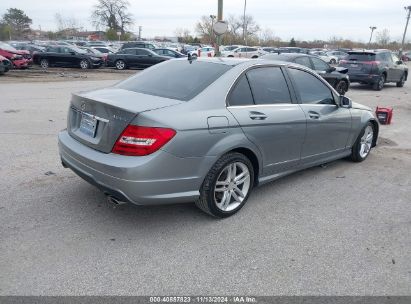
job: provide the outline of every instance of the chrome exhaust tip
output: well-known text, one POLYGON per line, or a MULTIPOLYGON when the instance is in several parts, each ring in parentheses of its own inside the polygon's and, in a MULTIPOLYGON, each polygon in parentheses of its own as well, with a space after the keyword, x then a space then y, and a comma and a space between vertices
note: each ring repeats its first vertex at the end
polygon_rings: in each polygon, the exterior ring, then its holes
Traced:
POLYGON ((107 198, 108 202, 115 205, 122 205, 127 203, 128 202, 121 201, 110 195, 108 195, 107 198))

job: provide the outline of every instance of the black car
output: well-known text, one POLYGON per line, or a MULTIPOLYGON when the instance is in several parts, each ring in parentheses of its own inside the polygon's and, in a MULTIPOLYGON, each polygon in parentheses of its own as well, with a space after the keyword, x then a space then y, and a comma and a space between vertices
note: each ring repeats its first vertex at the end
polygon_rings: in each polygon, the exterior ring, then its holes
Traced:
POLYGON ((347 68, 351 82, 356 82, 358 83, 372 85, 373 89, 379 91, 383 89, 385 83, 390 82, 396 83, 397 87, 403 87, 408 77, 408 67, 395 54, 388 50, 377 50, 373 51, 352 51, 348 52, 348 56, 345 60, 341 60, 339 66, 347 68))
POLYGON ((164 48, 157 48, 159 49, 154 49, 153 52, 154 52, 161 56, 165 56, 173 58, 180 58, 187 57, 187 55, 181 53, 173 50, 172 49, 164 48))
POLYGON ((79 67, 85 69, 99 67, 103 64, 102 58, 90 54, 86 51, 79 48, 74 47, 53 45, 46 48, 46 51, 41 53, 34 53, 33 59, 34 63, 41 65, 41 67, 46 68, 50 66, 69 67, 79 67))
POLYGON ((122 45, 120 49, 121 50, 129 48, 144 48, 152 50, 156 48, 156 46, 151 43, 146 42, 142 41, 134 41, 132 42, 127 42, 122 45))
POLYGON ((130 48, 121 50, 114 54, 109 54, 107 60, 107 66, 112 67, 116 67, 116 69, 121 70, 132 67, 140 68, 144 68, 148 67, 172 58, 165 56, 161 56, 154 52, 148 49, 136 48, 130 48))
POLYGON ((262 59, 278 60, 296 63, 307 67, 314 70, 324 78, 330 85, 334 87, 339 94, 344 95, 348 91, 350 84, 350 79, 347 74, 347 68, 336 67, 332 67, 327 63, 321 59, 315 56, 311 55, 295 53, 283 53, 281 54, 268 54, 262 57, 262 59))

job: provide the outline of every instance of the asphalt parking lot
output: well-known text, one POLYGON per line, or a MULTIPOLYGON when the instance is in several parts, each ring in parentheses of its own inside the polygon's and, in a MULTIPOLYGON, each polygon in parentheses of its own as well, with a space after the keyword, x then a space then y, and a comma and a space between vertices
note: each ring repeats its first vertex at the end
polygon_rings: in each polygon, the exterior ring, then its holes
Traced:
POLYGON ((243 209, 233 217, 219 221, 204 214, 192 204, 149 207, 109 204, 103 194, 60 164, 57 146, 57 132, 65 127, 67 110, 71 92, 108 86, 134 72, 93 77, 68 77, 54 81, 47 79, 35 82, 24 77, 0 78, 0 179, 0 295, 284 295, 410 295, 411 288, 411 79, 402 89, 389 84, 380 92, 354 84, 346 96, 374 108, 378 105, 395 107, 393 125, 381 126, 379 144, 366 161, 358 164, 343 160, 300 172, 256 189, 243 209))

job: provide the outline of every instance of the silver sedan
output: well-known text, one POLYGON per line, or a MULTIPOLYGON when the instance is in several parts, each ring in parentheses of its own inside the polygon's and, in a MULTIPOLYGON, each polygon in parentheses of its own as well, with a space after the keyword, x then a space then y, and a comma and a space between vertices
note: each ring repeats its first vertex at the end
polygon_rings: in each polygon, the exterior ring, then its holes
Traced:
POLYGON ((148 69, 112 87, 73 95, 69 109, 67 129, 59 133, 59 149, 63 166, 70 168, 82 178, 101 189, 111 200, 118 203, 153 204, 196 202, 197 206, 213 216, 226 217, 235 213, 244 206, 253 188, 299 170, 347 157, 358 163, 365 160, 376 143, 379 129, 377 121, 370 109, 340 95, 326 82, 314 72, 304 67, 286 62, 208 58, 194 60, 178 59, 165 62, 148 69))

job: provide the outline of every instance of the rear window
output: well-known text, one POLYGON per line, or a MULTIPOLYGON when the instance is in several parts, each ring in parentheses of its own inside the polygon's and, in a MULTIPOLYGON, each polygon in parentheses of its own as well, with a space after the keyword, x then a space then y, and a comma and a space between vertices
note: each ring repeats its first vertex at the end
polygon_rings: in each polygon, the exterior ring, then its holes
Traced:
POLYGON ((154 66, 120 83, 116 86, 123 89, 145 94, 186 101, 190 100, 197 95, 232 67, 228 65, 205 62, 195 60, 190 63, 188 60, 171 60, 162 64, 154 66))
POLYGON ((375 61, 375 54, 367 53, 350 53, 348 56, 348 60, 353 61, 375 61))

